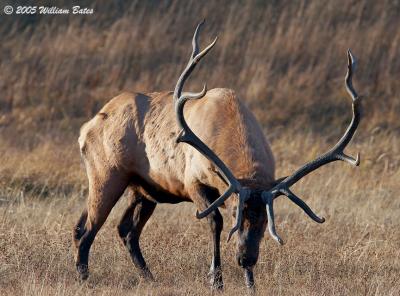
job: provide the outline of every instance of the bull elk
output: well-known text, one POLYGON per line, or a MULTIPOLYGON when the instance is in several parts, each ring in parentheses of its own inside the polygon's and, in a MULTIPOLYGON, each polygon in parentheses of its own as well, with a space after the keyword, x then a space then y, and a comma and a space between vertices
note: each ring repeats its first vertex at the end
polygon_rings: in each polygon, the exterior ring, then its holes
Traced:
POLYGON ((222 88, 207 90, 206 85, 200 93, 183 92, 184 84, 197 64, 215 46, 216 38, 205 50, 199 51, 198 38, 201 22, 195 30, 192 43, 193 49, 189 62, 179 78, 173 93, 169 92, 143 94, 139 93, 123 93, 107 103, 95 117, 83 125, 80 132, 79 143, 89 182, 89 189, 87 205, 74 229, 74 241, 77 249, 76 266, 81 279, 88 278, 88 258, 91 245, 114 205, 128 187, 130 191, 130 204, 124 213, 118 226, 119 236, 129 252, 132 260, 141 275, 149 280, 153 278, 140 251, 139 238, 142 230, 158 203, 193 202, 198 209, 197 218, 207 218, 211 230, 214 248, 210 271, 212 287, 218 289, 223 287, 220 252, 220 239, 224 221, 218 208, 224 204, 232 210, 233 226, 228 237, 237 231, 237 262, 244 270, 247 287, 254 287, 253 268, 258 259, 260 242, 268 225, 269 234, 279 243, 283 244, 275 229, 273 202, 277 197, 284 195, 301 208, 314 222, 323 223, 324 219, 317 216, 306 203, 292 192, 290 187, 302 178, 322 166, 334 161, 341 160, 355 166, 359 165, 359 155, 355 158, 345 154, 344 150, 352 138, 358 126, 361 115, 360 99, 352 85, 352 76, 355 60, 348 50, 348 67, 345 83, 346 89, 352 100, 353 116, 350 125, 338 143, 326 153, 309 162, 287 177, 275 180, 275 161, 268 142, 254 116, 232 90, 222 88))

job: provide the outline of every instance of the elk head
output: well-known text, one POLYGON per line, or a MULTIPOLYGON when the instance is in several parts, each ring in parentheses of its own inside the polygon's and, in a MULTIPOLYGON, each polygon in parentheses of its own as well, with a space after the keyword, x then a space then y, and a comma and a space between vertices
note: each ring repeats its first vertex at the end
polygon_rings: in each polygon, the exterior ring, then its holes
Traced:
POLYGON ((302 166, 291 175, 277 180, 270 188, 250 188, 242 185, 219 157, 203 142, 196 136, 185 121, 183 110, 186 102, 203 98, 207 91, 206 84, 199 93, 182 92, 184 84, 197 64, 215 45, 217 38, 203 50, 199 51, 198 40, 198 34, 203 22, 196 27, 192 42, 193 50, 188 63, 177 82, 174 93, 174 101, 177 120, 181 129, 176 142, 183 142, 192 146, 202 154, 215 166, 217 173, 227 185, 226 191, 219 197, 204 211, 196 213, 197 218, 202 219, 223 204, 232 194, 237 196, 236 212, 234 216, 234 225, 228 236, 228 242, 234 233, 238 231, 238 251, 237 258, 239 265, 245 269, 246 282, 249 287, 254 285, 252 268, 257 262, 260 242, 267 225, 271 237, 282 245, 283 241, 276 232, 273 205, 274 200, 280 196, 285 196, 299 207, 313 220, 318 223, 323 223, 325 219, 317 216, 305 202, 291 191, 290 187, 307 175, 324 165, 339 160, 344 161, 354 166, 358 166, 360 162, 359 154, 354 158, 345 154, 344 150, 352 138, 359 124, 361 116, 361 101, 352 85, 352 76, 355 65, 355 59, 349 49, 347 53, 348 61, 348 68, 345 80, 345 87, 352 100, 352 106, 353 114, 351 122, 341 139, 327 152, 302 166))

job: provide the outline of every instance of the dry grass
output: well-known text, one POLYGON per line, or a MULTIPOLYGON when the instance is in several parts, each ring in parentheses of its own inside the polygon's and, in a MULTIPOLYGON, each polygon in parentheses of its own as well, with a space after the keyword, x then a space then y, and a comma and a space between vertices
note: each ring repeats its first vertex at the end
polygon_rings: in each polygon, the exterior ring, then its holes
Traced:
MULTIPOLYGON (((151 91, 171 89, 190 51, 190 36, 197 20, 207 16, 204 43, 217 33, 221 37, 217 46, 195 74, 189 87, 195 89, 205 81, 212 87, 231 87, 246 101, 265 129, 277 159, 278 177, 290 173, 294 168, 322 152, 337 139, 349 117, 349 103, 342 86, 345 69, 345 49, 350 46, 361 61, 355 79, 355 86, 366 95, 364 121, 349 150, 362 152, 362 166, 356 169, 343 164, 333 164, 308 177, 294 188, 328 221, 323 225, 314 224, 298 209, 283 199, 277 202, 276 213, 279 231, 287 243, 280 248, 267 236, 255 271, 259 295, 400 295, 400 235, 399 231, 400 201, 396 193, 400 192, 400 102, 399 95, 400 9, 398 1, 254 1, 209 1, 206 6, 202 1, 157 3, 152 1, 125 3, 115 1, 108 4, 86 1, 87 5, 95 7, 96 17, 8 17, 1 15, 0 46, 0 295, 201 295, 209 293, 206 276, 211 256, 211 243, 205 222, 195 220, 193 205, 159 205, 145 229, 141 240, 145 256, 157 280, 153 285, 139 279, 126 251, 120 242, 115 228, 127 202, 122 198, 98 236, 91 251, 90 278, 84 286, 77 282, 74 268, 71 230, 85 204, 87 186, 76 143, 80 124, 94 114, 104 102, 123 90, 151 91)), ((227 296, 244 294, 242 273, 234 261, 234 244, 222 243, 223 269, 227 296)), ((224 239, 231 222, 226 212, 224 239)))
MULTIPOLYGON (((216 35, 220 37, 217 45, 196 72, 192 80, 191 88, 198 88, 206 81, 210 87, 231 87, 252 106, 263 125, 271 128, 281 125, 296 127, 303 122, 317 130, 316 121, 322 125, 335 120, 343 122, 343 78, 346 62, 345 53, 349 46, 360 60, 357 84, 368 97, 369 108, 365 109, 369 116, 368 129, 378 126, 399 128, 398 115, 400 111, 398 70, 400 66, 400 12, 399 1, 273 1, 269 3, 262 1, 208 1, 206 5, 201 1, 165 1, 161 4, 153 1, 136 1, 131 3, 87 1, 96 11, 95 16, 78 17, 64 16, 2 17, 0 59, 0 127, 16 123, 20 131, 33 126, 50 130, 49 119, 53 123, 68 120, 71 125, 75 119, 81 122, 94 114, 103 103, 123 90, 156 91, 171 90, 190 52, 190 39, 197 21, 205 17, 207 21, 202 40, 204 45, 216 35)), ((62 0, 58 6, 71 1, 62 0)))
MULTIPOLYGON (((71 240, 71 229, 84 205, 84 196, 77 189, 65 195, 57 194, 50 197, 38 196, 39 190, 26 194, 17 187, 13 188, 4 183, 1 190, 0 251, 0 287, 5 295, 126 295, 130 294, 173 295, 202 295, 209 292, 206 276, 212 248, 206 223, 195 220, 193 205, 160 205, 146 227, 141 240, 145 256, 157 280, 155 284, 150 285, 139 279, 126 251, 118 239, 116 226, 126 204, 125 198, 121 199, 98 236, 91 252, 91 275, 87 284, 81 285, 76 281, 71 240)), ((313 223, 298 209, 284 200, 278 201, 276 211, 279 230, 287 243, 281 248, 267 236, 261 247, 261 253, 256 272, 259 294, 301 295, 398 295, 400 291, 399 228, 400 202, 396 195, 400 188, 398 168, 387 166, 384 161, 373 161, 373 150, 389 144, 398 152, 400 148, 398 140, 392 135, 386 135, 387 142, 370 145, 371 140, 353 145, 364 152, 364 163, 358 170, 342 164, 334 164, 319 171, 296 186, 296 190, 320 213, 328 219, 324 226, 313 223)), ((314 137, 302 137, 293 135, 289 144, 287 138, 276 141, 273 147, 281 153, 279 176, 284 174, 326 147, 323 143, 313 141, 314 137), (300 158, 297 151, 303 152, 300 158)), ((236 265, 234 257, 234 244, 222 243, 223 265, 227 296, 244 294, 242 272, 236 265)), ((42 154, 33 152, 37 157, 15 166, 16 175, 33 171, 50 157, 54 167, 45 167, 48 183, 38 177, 38 184, 45 183, 53 186, 53 177, 67 160, 56 160, 49 152, 42 154)), ((61 178, 67 182, 74 180, 73 172, 79 172, 79 162, 74 162, 61 178)), ((226 230, 230 224, 229 218, 224 210, 226 230)))

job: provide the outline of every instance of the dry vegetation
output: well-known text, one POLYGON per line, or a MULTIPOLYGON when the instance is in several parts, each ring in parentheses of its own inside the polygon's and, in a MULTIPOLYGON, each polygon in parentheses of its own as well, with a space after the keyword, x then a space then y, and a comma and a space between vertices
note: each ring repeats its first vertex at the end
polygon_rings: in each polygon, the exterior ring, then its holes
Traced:
MULTIPOLYGON (((296 190, 319 213, 328 219, 322 226, 314 223, 295 207, 282 199, 276 207, 277 227, 287 244, 280 248, 267 236, 263 245, 256 273, 259 295, 400 295, 400 199, 400 82, 400 5, 398 1, 341 1, 218 1, 213 2, 193 1, 137 1, 132 4, 115 1, 105 4, 82 0, 82 6, 95 7, 95 16, 62 16, 0 17, 0 295, 7 295, 193 295, 209 293, 206 276, 211 252, 208 227, 195 219, 193 205, 159 206, 142 235, 143 251, 158 282, 149 285, 139 279, 118 237, 115 227, 126 201, 122 198, 94 243, 91 254, 91 278, 82 286, 75 279, 71 235, 72 226, 84 207, 87 185, 76 142, 80 125, 97 111, 103 103, 122 91, 152 91, 172 89, 190 51, 190 37, 196 22, 203 17, 207 18, 203 42, 217 34, 221 37, 216 47, 195 74, 189 87, 196 89, 206 80, 211 87, 232 87, 251 107, 268 135, 277 160, 278 176, 286 174, 324 150, 338 138, 350 116, 350 102, 343 89, 347 47, 351 47, 360 61, 354 84, 365 96, 365 116, 355 140, 348 149, 353 152, 361 150, 362 166, 356 169, 340 164, 334 164, 320 170, 296 186, 296 190)), ((222 243, 226 295, 244 294, 242 274, 234 259, 234 244, 222 243)), ((230 223, 228 215, 224 212, 226 230, 230 223)), ((58 1, 60 7, 69 5, 68 1, 58 1)))

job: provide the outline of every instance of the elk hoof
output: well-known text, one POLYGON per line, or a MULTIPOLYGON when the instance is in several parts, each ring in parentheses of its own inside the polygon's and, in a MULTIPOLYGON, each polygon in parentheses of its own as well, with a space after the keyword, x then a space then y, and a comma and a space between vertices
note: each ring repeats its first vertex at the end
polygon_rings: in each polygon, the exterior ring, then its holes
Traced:
POLYGON ((254 294, 255 292, 255 285, 253 272, 252 268, 246 268, 245 271, 245 278, 246 286, 251 294, 254 294))
POLYGON ((222 276, 222 274, 220 270, 216 271, 211 271, 207 274, 210 278, 210 283, 212 290, 221 291, 223 290, 223 285, 224 287, 222 276))
POLYGON ((154 282, 155 280, 152 274, 148 268, 146 267, 141 270, 142 276, 145 280, 150 282, 154 282))
POLYGON ((223 291, 223 285, 224 287, 222 279, 220 280, 212 279, 210 280, 211 288, 212 290, 221 291, 223 291))
POLYGON ((81 264, 77 264, 77 269, 79 276, 79 280, 81 281, 86 281, 89 275, 88 265, 81 264))

